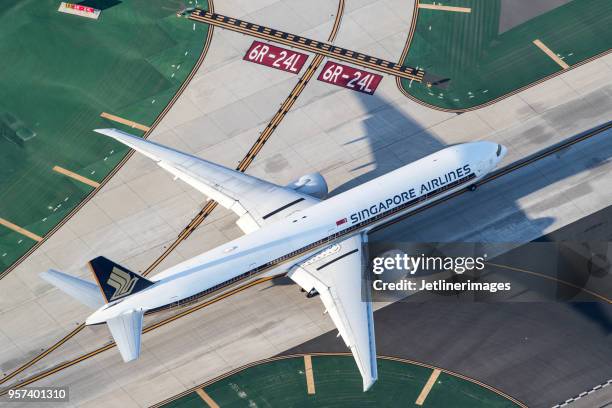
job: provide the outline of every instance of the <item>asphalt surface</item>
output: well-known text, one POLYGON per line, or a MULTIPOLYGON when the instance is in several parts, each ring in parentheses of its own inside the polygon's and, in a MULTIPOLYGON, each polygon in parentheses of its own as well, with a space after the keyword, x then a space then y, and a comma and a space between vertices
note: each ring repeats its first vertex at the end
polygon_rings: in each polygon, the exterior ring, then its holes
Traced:
MULTIPOLYGON (((496 303, 434 302, 420 303, 413 300, 409 302, 398 302, 375 312, 377 354, 406 358, 428 363, 466 375, 502 390, 531 407, 550 407, 612 378, 612 305, 601 302, 526 302, 496 303)), ((539 239, 545 241, 578 240, 612 240, 612 205, 539 239)), ((334 330, 283 353, 347 351, 343 342, 334 330)))
POLYGON ((540 0, 536 1, 528 0, 501 0, 501 7, 499 27, 499 34, 503 33, 529 20, 563 5, 569 2, 571 0, 540 0))
MULTIPOLYGON (((311 81, 249 170, 249 174, 283 185, 311 171, 321 171, 334 192, 342 191, 394 169, 446 145, 486 137, 510 147, 506 161, 516 160, 610 119, 610 88, 605 86, 612 70, 611 54, 480 110, 457 115, 426 109, 401 95, 391 77, 383 80, 375 96, 363 96, 317 81, 311 81)), ((92 312, 38 278, 38 272, 51 268, 90 278, 85 263, 95 256, 104 255, 138 272, 146 269, 182 231, 203 204, 203 197, 188 186, 176 182, 146 157, 134 155, 89 203, 0 284, 0 361, 6 374, 59 339, 92 312)), ((144 335, 142 357, 126 366, 116 350, 107 351, 36 382, 41 385, 59 384, 71 386, 71 402, 65 405, 139 407, 154 404, 176 393, 248 363, 267 358, 333 329, 319 300, 303 298, 294 284, 288 286, 256 287, 144 335)), ((216 30, 205 63, 150 139, 234 168, 296 85, 297 76, 241 61, 253 38, 225 30, 216 30)), ((540 228, 571 222, 587 211, 595 211, 612 202, 607 163, 612 154, 612 143, 579 154, 601 163, 587 174, 591 188, 573 189, 576 177, 584 188, 584 173, 575 166, 541 166, 542 172, 519 184, 505 185, 486 197, 453 200, 453 212, 429 210, 418 229, 411 220, 412 232, 442 231, 453 241, 460 232, 484 241, 480 229, 488 223, 498 224, 487 231, 515 232, 523 242, 541 235, 540 228)), ((347 15, 335 44, 395 60, 404 47, 413 8, 395 0, 366 1, 347 1, 347 15)), ((277 2, 251 0, 247 2, 217 2, 215 11, 324 41, 329 36, 337 2, 277 2)), ((233 215, 219 208, 159 266, 161 270, 242 235, 233 215)), ((107 327, 90 327, 19 377, 27 378, 99 347, 111 338, 107 327)), ((412 330, 425 330, 424 325, 411 324, 412 330)), ((414 339, 412 344, 429 344, 414 339)))

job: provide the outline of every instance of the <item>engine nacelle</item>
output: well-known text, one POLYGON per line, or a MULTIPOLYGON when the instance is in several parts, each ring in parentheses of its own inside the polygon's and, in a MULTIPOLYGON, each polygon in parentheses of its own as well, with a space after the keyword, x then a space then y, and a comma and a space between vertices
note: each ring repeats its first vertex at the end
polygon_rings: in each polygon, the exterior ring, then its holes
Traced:
POLYGON ((327 196, 328 192, 328 187, 326 181, 320 173, 310 173, 302 176, 298 179, 285 186, 301 193, 306 194, 319 199, 323 199, 327 196))

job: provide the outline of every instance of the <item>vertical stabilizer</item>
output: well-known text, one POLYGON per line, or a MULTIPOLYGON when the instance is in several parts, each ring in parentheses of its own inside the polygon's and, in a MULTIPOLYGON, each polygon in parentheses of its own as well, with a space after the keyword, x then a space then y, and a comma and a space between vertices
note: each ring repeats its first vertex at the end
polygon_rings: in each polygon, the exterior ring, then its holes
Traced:
POLYGON ((118 264, 104 257, 100 256, 90 261, 89 264, 101 290, 105 301, 108 303, 123 298, 140 291, 154 284, 154 283, 118 264))

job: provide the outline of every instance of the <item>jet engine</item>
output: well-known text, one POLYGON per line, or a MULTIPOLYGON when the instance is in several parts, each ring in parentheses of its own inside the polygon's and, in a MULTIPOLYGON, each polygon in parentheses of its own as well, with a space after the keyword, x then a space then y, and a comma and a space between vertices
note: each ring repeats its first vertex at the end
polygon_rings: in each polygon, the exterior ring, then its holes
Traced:
POLYGON ((310 173, 302 176, 298 179, 288 184, 286 187, 292 189, 301 193, 306 194, 319 199, 323 199, 327 196, 328 192, 328 187, 326 181, 320 173, 310 173))

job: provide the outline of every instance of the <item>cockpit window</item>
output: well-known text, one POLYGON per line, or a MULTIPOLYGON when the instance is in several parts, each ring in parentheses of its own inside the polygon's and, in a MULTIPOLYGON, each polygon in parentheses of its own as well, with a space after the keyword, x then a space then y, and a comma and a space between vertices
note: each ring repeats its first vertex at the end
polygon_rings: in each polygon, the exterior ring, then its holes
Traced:
POLYGON ((496 154, 498 158, 501 154, 502 150, 502 147, 499 143, 497 149, 496 154))

